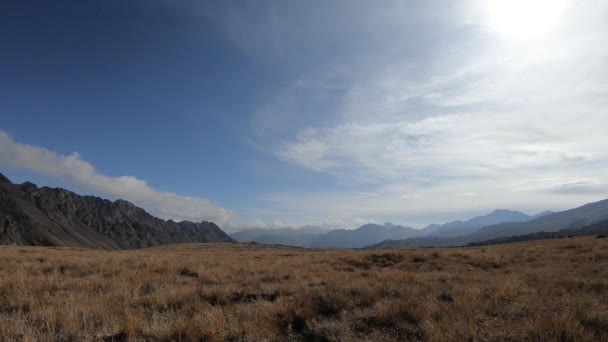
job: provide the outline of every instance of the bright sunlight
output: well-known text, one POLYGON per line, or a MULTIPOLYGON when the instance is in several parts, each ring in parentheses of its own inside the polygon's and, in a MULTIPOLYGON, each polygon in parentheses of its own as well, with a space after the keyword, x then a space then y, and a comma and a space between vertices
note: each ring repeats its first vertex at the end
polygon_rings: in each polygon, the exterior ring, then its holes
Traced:
POLYGON ((558 26, 561 18, 564 14, 566 6, 566 0, 491 0, 487 2, 489 15, 488 18, 488 25, 494 30, 512 39, 532 39, 540 37, 553 30, 558 26))

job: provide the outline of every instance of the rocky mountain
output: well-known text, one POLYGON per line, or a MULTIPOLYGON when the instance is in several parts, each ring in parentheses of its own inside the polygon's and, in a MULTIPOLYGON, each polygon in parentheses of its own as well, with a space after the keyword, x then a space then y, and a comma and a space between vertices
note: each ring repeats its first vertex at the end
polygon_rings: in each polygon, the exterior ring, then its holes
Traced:
POLYGON ((254 242, 266 244, 273 244, 294 246, 303 247, 312 247, 314 241, 321 235, 331 231, 323 227, 305 226, 297 229, 291 228, 278 228, 274 229, 256 228, 247 229, 236 233, 231 234, 231 237, 238 242, 254 242))
POLYGON ((387 249, 394 248, 442 246, 458 246, 503 237, 510 237, 516 235, 522 235, 540 232, 555 232, 564 229, 576 229, 584 227, 603 220, 608 220, 608 200, 604 200, 598 202, 590 203, 574 209, 548 214, 523 222, 512 222, 495 224, 484 227, 472 233, 466 235, 451 237, 432 236, 406 239, 397 241, 395 240, 389 240, 367 247, 373 249, 387 249))
POLYGON ((454 221, 442 225, 434 224, 428 226, 424 229, 425 235, 444 237, 454 237, 472 233, 488 225, 509 222, 518 222, 527 221, 533 218, 533 217, 517 211, 498 209, 489 214, 475 217, 466 221, 454 221))
POLYGON ((209 242, 235 242, 213 222, 167 221, 154 217, 131 203, 123 200, 111 201, 92 196, 82 196, 67 190, 58 188, 39 187, 29 182, 16 185, 0 173, 0 244, 51 246, 65 246, 110 249, 124 249, 145 247, 163 244, 209 242))

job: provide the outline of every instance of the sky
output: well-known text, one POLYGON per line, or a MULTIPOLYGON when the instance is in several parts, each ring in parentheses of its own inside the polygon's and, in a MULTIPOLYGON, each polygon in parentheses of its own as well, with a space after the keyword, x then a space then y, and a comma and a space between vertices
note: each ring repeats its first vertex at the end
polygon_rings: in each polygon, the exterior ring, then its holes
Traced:
POLYGON ((42 1, 1 1, 0 7, 0 171, 15 182, 30 181, 112 199, 124 198, 165 219, 217 222, 227 232, 252 227, 296 227, 304 225, 351 228, 370 222, 390 222, 417 227, 475 216, 501 207, 533 214, 547 209, 561 210, 608 198, 608 20, 608 1, 539 0, 387 1, 268 1, 120 0, 42 1))

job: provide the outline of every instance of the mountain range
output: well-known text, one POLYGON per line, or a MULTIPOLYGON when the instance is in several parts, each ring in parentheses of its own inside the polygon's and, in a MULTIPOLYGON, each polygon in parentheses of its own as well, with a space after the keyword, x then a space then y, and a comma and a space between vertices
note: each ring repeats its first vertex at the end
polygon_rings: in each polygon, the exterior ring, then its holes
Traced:
POLYGON ((359 248, 374 243, 380 242, 389 239, 405 239, 414 236, 418 236, 421 231, 413 228, 400 226, 389 223, 383 225, 373 224, 367 224, 355 229, 331 229, 311 226, 307 226, 300 228, 285 228, 271 229, 257 228, 247 229, 236 233, 230 234, 232 238, 239 242, 254 242, 266 244, 273 244, 286 245, 310 248, 359 248))
POLYGON ((386 223, 382 225, 370 223, 355 229, 329 229, 321 227, 307 226, 300 228, 264 229, 256 228, 243 230, 229 236, 213 223, 205 221, 197 223, 187 221, 177 222, 157 218, 131 203, 121 199, 113 201, 92 196, 83 196, 61 188, 39 187, 29 182, 14 184, 0 173, 0 244, 23 245, 58 246, 111 249, 128 249, 175 243, 231 242, 253 242, 315 248, 359 248, 382 249, 413 247, 439 247, 491 243, 567 235, 585 234, 600 230, 596 227, 591 230, 585 228, 597 222, 608 220, 608 200, 587 204, 574 209, 558 212, 546 211, 532 216, 512 210, 498 209, 488 214, 463 221, 454 221, 443 224, 435 224, 419 229, 386 223))
POLYGON ((58 188, 38 187, 32 183, 14 184, 0 173, 0 244, 46 246, 61 246, 108 249, 122 249, 139 248, 163 244, 205 242, 235 242, 214 223, 205 221, 197 223, 188 221, 176 222, 170 220, 166 221, 152 216, 142 209, 125 200, 112 201, 92 196, 82 196, 67 190, 58 188))
POLYGON ((587 204, 577 208, 538 216, 534 216, 531 220, 516 222, 505 222, 486 226, 471 233, 463 235, 451 237, 437 236, 437 235, 399 240, 387 240, 377 244, 368 246, 367 248, 374 249, 385 249, 411 247, 435 247, 458 246, 504 237, 510 237, 516 235, 523 235, 540 232, 554 232, 565 229, 577 229, 608 219, 608 200, 601 201, 587 204))
POLYGON ((379 243, 386 240, 401 240, 410 238, 430 236, 451 237, 464 235, 478 230, 488 225, 507 222, 517 222, 526 221, 550 213, 544 212, 533 217, 520 212, 510 210, 498 209, 486 215, 475 217, 465 221, 455 221, 444 224, 433 224, 421 229, 417 229, 393 224, 389 222, 382 224, 366 224, 356 229, 336 229, 332 230, 308 226, 297 229, 290 228, 272 229, 264 229, 258 228, 248 229, 232 234, 232 238, 240 242, 255 242, 267 244, 278 244, 312 248, 359 248, 379 243))
POLYGON ((508 237, 501 237, 479 242, 474 242, 467 245, 468 246, 481 246, 498 244, 546 239, 562 238, 580 236, 597 235, 598 238, 603 238, 608 236, 608 220, 603 220, 582 228, 570 229, 564 229, 554 232, 539 232, 522 235, 516 235, 508 237))
POLYGON ((367 224, 353 230, 341 229, 336 229, 328 232, 318 237, 313 243, 312 247, 319 248, 360 248, 368 245, 367 241, 374 241, 378 242, 390 239, 405 239, 420 234, 420 230, 409 227, 400 226, 388 223, 383 225, 373 224, 367 224))
POLYGON ((469 234, 489 225, 508 222, 521 222, 529 220, 552 213, 551 211, 545 211, 536 215, 532 216, 516 211, 502 209, 498 209, 489 214, 475 217, 466 221, 453 221, 442 225, 432 224, 423 229, 424 233, 423 235, 431 236, 451 237, 469 234))
POLYGON ((314 245, 318 237, 330 231, 330 229, 319 227, 309 226, 305 226, 300 228, 277 228, 273 229, 261 228, 254 228, 248 229, 231 234, 231 237, 238 242, 254 242, 266 244, 281 245, 285 245, 310 248, 314 245))

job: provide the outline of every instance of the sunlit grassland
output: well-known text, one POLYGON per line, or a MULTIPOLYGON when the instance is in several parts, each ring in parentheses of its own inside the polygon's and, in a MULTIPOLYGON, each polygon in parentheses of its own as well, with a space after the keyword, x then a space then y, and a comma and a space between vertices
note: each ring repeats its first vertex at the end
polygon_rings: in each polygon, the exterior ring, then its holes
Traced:
POLYGON ((608 240, 586 237, 472 248, 394 250, 390 251, 313 250, 245 244, 216 244, 176 245, 129 251, 110 251, 8 246, 0 246, 0 336, 8 340, 144 340, 275 341, 296 340, 315 341, 360 340, 396 341, 411 340, 445 341, 468 340, 519 340, 608 341, 608 240))

